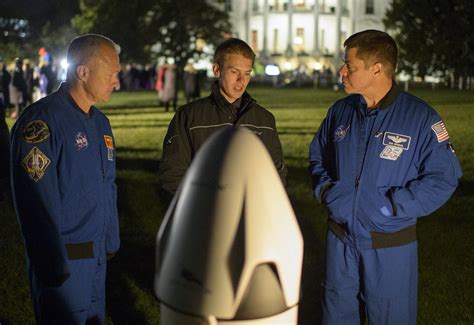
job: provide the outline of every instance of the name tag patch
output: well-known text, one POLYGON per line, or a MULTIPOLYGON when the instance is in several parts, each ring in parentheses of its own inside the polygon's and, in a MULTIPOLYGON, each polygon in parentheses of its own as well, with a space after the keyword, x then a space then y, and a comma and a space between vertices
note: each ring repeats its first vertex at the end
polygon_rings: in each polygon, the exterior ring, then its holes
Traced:
POLYGON ((404 150, 408 150, 410 145, 411 139, 411 137, 406 135, 399 134, 390 132, 385 132, 383 140, 383 144, 387 146, 387 145, 400 148, 404 150))

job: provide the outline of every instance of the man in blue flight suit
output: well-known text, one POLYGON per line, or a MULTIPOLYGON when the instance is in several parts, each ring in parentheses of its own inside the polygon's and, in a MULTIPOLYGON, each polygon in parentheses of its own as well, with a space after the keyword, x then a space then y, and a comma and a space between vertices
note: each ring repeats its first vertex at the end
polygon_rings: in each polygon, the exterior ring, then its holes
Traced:
POLYGON ((88 322, 105 323, 105 291, 106 259, 116 253, 120 246, 118 220, 116 204, 115 165, 115 145, 110 124, 106 116, 95 107, 95 103, 107 101, 118 83, 117 75, 120 71, 119 54, 120 49, 113 41, 100 35, 88 34, 73 39, 68 47, 67 60, 69 65, 66 82, 61 85, 57 91, 28 107, 22 114, 12 129, 11 153, 12 190, 15 207, 21 226, 27 253, 27 263, 36 321, 40 324, 84 324, 88 322))
POLYGON ((456 189, 461 173, 460 167, 451 145, 448 133, 443 121, 433 108, 421 100, 400 90, 393 81, 397 60, 397 47, 395 41, 386 33, 374 30, 368 30, 351 35, 345 42, 344 62, 339 72, 346 92, 350 95, 336 102, 329 110, 310 146, 309 159, 315 197, 326 205, 329 214, 326 244, 326 272, 324 284, 323 313, 323 324, 363 324, 366 316, 370 324, 416 324, 417 306, 417 284, 418 280, 416 226, 417 218, 430 214, 444 204, 456 189))

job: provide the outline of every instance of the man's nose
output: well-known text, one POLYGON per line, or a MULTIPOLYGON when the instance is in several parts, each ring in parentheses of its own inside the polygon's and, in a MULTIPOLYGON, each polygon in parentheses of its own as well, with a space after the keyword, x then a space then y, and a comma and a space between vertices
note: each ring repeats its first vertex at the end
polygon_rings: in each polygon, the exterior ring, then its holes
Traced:
POLYGON ((339 72, 338 72, 341 77, 347 73, 347 66, 348 65, 344 64, 339 68, 339 72))

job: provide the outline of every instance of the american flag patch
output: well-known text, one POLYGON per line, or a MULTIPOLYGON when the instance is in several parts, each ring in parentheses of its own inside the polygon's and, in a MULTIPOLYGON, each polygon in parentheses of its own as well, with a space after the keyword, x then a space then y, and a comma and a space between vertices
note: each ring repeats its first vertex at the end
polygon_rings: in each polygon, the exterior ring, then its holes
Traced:
POLYGON ((440 143, 450 138, 447 130, 443 122, 444 121, 439 121, 431 126, 431 127, 435 134, 439 143, 440 143))

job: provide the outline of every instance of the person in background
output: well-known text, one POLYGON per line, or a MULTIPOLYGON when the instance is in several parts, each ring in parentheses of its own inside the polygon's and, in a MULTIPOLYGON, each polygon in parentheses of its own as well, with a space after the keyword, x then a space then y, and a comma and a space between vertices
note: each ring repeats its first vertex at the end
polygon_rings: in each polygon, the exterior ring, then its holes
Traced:
POLYGON ((172 64, 167 64, 164 71, 162 88, 160 92, 160 99, 165 108, 165 111, 169 111, 170 104, 173 106, 174 111, 176 111, 176 71, 176 65, 172 64))
POLYGON ((14 110, 11 116, 14 119, 18 118, 22 110, 24 104, 26 100, 25 96, 27 91, 27 86, 24 78, 23 67, 23 63, 22 59, 18 58, 15 61, 15 65, 9 88, 10 103, 14 106, 14 110))
POLYGON ((184 83, 184 88, 186 100, 187 104, 188 103, 197 99, 200 97, 200 90, 199 86, 198 73, 194 68, 192 64, 193 63, 189 63, 185 66, 184 71, 183 79, 184 83))
POLYGON ((67 51, 68 70, 66 81, 56 91, 26 108, 13 127, 11 138, 11 180, 13 200, 24 238, 31 291, 36 320, 37 324, 68 324, 105 323, 105 284, 107 260, 118 251, 120 244, 117 205, 115 144, 109 120, 94 104, 108 101, 118 83, 117 76, 120 70, 119 57, 120 48, 112 40, 100 35, 88 34, 72 39, 67 51))
POLYGON ((11 75, 7 69, 7 67, 6 63, 0 60, 0 87, 3 97, 3 104, 6 109, 10 106, 9 85, 11 81, 11 75))
POLYGON ((344 43, 345 48, 343 64, 339 71, 345 92, 350 95, 332 104, 309 148, 309 170, 312 177, 314 196, 327 207, 329 216, 326 243, 326 259, 323 303, 323 324, 363 324, 367 316, 369 324, 415 325, 417 317, 417 297, 418 267, 416 225, 418 218, 431 214, 443 205, 455 191, 462 173, 453 149, 446 126, 436 111, 421 99, 400 90, 393 80, 397 62, 397 44, 387 33, 375 30, 366 30, 350 36, 344 43))
POLYGON ((214 132, 226 127, 245 127, 254 132, 261 139, 271 156, 283 183, 285 184, 287 171, 283 161, 282 149, 273 114, 258 104, 246 91, 251 78, 251 73, 255 59, 255 55, 251 48, 242 40, 235 38, 231 38, 221 43, 216 49, 214 56, 213 72, 216 79, 209 96, 189 103, 179 108, 170 123, 163 144, 163 153, 159 169, 159 176, 162 189, 167 193, 171 195, 175 193, 188 167, 199 149, 214 132))
POLYGON ((25 83, 25 87, 23 95, 24 102, 24 106, 30 105, 32 103, 32 99, 34 83, 34 72, 33 68, 30 63, 28 59, 23 62, 23 70, 25 83))
POLYGON ((6 115, 6 109, 8 106, 9 100, 7 95, 9 92, 8 85, 10 81, 9 80, 5 83, 3 82, 4 78, 10 78, 8 73, 4 67, 4 63, 0 61, 0 80, 2 81, 0 84, 0 201, 1 201, 8 197, 8 193, 10 193, 9 177, 10 173, 9 168, 10 146, 9 133, 9 129, 5 119, 6 115))

